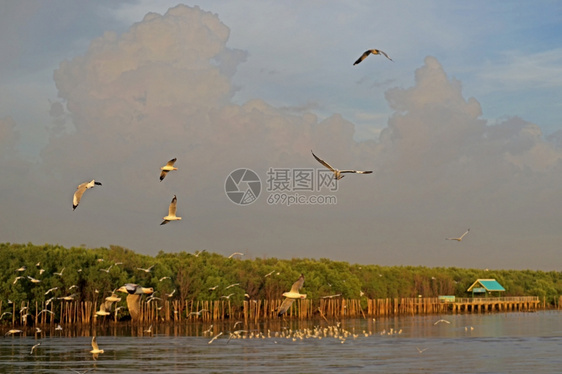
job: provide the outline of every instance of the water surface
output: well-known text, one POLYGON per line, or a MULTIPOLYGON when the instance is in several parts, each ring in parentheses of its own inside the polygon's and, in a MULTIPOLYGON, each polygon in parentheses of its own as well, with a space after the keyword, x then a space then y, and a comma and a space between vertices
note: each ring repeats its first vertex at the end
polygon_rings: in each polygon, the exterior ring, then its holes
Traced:
MULTIPOLYGON (((13 373, 61 373, 78 371, 122 373, 152 372, 165 373, 357 373, 556 373, 562 371, 562 313, 548 311, 532 313, 481 314, 400 317, 392 318, 343 320, 337 328, 337 321, 296 321, 265 324, 239 324, 234 328, 234 322, 214 325, 186 323, 175 325, 153 325, 151 333, 143 332, 150 326, 139 326, 102 324, 79 329, 66 328, 62 331, 46 328, 39 334, 34 334, 34 329, 28 329, 21 335, 0 338, 0 372, 13 373), (95 359, 91 353, 91 336, 95 333, 101 349, 106 351, 95 359), (305 333, 316 327, 331 332, 315 337, 306 337, 305 333), (229 331, 244 330, 238 338, 229 339, 229 331), (220 332, 224 334, 210 344, 211 338, 220 332), (30 355, 31 346, 41 343, 30 355), (434 323, 442 318, 450 322, 434 323), (210 327, 210 333, 203 334, 210 327)), ((0 331, 5 332, 10 328, 4 327, 0 331)))

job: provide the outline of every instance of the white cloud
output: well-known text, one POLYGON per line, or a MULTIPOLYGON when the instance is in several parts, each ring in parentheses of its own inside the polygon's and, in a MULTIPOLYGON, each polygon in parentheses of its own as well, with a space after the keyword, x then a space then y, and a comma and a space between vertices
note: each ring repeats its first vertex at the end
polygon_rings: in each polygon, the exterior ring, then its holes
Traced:
MULTIPOLYGON (((50 110, 57 127, 41 155, 43 160, 25 180, 31 181, 1 202, 28 197, 35 213, 32 218, 22 212, 13 222, 2 216, 13 241, 58 242, 67 245, 122 245, 140 251, 209 249, 227 253, 244 247, 256 256, 299 257, 328 257, 363 263, 482 266, 489 250, 497 259, 499 251, 516 244, 521 237, 537 239, 537 244, 547 252, 557 243, 554 228, 540 217, 547 211, 548 222, 559 221, 562 210, 553 209, 560 183, 560 151, 542 139, 539 127, 515 117, 490 127, 482 118, 480 103, 474 98, 464 99, 460 81, 448 77, 438 60, 430 56, 416 72, 414 86, 387 90, 387 103, 393 112, 378 141, 356 142, 356 125, 334 111, 322 119, 306 110, 315 108, 315 100, 293 111, 294 105, 274 105, 261 98, 238 103, 232 98, 237 88, 235 75, 251 53, 229 47, 230 30, 215 14, 180 5, 161 15, 151 13, 121 35, 109 32, 94 40, 86 52, 61 64, 53 76, 65 109, 52 102, 50 110), (268 206, 263 199, 245 209, 228 202, 223 188, 226 177, 235 168, 248 167, 258 172, 263 179, 269 167, 319 168, 319 164, 309 155, 311 150, 339 168, 373 169, 375 174, 347 176, 340 184, 336 206, 268 206), (104 184, 89 192, 77 210, 71 212, 71 197, 77 184, 95 178, 104 184), (173 194, 178 195, 178 214, 184 218, 180 223, 158 226, 173 194), (472 225, 471 239, 463 242, 464 252, 455 251, 442 239, 472 225), (159 166, 176 156, 178 170, 159 183, 159 166)), ((531 258, 525 248, 518 248, 516 257, 484 267, 548 267, 554 258, 531 258)), ((7 143, 17 142, 13 123, 0 123, 0 133, 7 143)), ((356 86, 357 76, 348 75, 350 88, 356 86)), ((364 91, 368 101, 380 92, 364 91)), ((317 74, 322 74, 322 65, 316 65, 317 74)), ((326 112, 333 108, 322 101, 326 112)))

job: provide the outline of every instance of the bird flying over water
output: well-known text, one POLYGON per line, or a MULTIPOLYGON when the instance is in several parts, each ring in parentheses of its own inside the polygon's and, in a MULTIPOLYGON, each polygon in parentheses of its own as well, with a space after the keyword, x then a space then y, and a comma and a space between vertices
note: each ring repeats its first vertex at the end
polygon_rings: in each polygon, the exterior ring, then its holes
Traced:
POLYGON ((342 179, 344 177, 343 173, 353 173, 364 174, 368 174, 372 173, 372 171, 368 171, 348 170, 340 170, 336 169, 323 160, 316 156, 311 150, 313 156, 317 161, 330 170, 334 173, 334 176, 336 180, 342 179))
POLYGON ((33 345, 31 349, 30 354, 33 354, 34 350, 42 343, 38 343, 34 345, 33 345))
POLYGON ((169 206, 168 216, 163 217, 164 221, 160 224, 163 225, 170 221, 181 220, 182 218, 176 216, 177 206, 177 198, 175 194, 169 206))
POLYGON ((304 275, 301 274, 297 281, 293 284, 290 291, 281 294, 286 298, 281 305, 278 310, 278 316, 282 316, 291 306, 296 299, 302 299, 306 298, 306 294, 300 294, 299 291, 303 287, 304 281, 304 275))
POLYGON ((356 65, 360 63, 367 57, 371 54, 378 55, 376 54, 381 54, 391 61, 393 61, 386 53, 380 50, 376 49, 372 49, 365 51, 354 63, 353 65, 356 65))
POLYGON ((160 181, 162 181, 166 176, 168 172, 174 170, 178 170, 177 168, 173 166, 177 159, 178 158, 174 158, 167 162, 167 163, 165 166, 161 167, 160 181))
POLYGON ((456 238, 444 238, 447 240, 455 240, 460 242, 461 240, 462 242, 463 237, 467 235, 469 233, 470 229, 471 228, 467 229, 465 233, 463 233, 460 237, 456 238))
POLYGON ((73 210, 77 209, 76 208, 79 204, 82 197, 82 196, 86 190, 92 188, 96 185, 102 185, 101 183, 94 180, 91 180, 93 181, 83 183, 78 186, 76 192, 74 193, 73 200, 73 210))
POLYGON ((104 353, 104 351, 102 348, 100 351, 98 344, 96 340, 96 336, 93 336, 91 342, 92 350, 89 352, 93 354, 94 358, 95 359, 96 359, 98 354, 104 353))

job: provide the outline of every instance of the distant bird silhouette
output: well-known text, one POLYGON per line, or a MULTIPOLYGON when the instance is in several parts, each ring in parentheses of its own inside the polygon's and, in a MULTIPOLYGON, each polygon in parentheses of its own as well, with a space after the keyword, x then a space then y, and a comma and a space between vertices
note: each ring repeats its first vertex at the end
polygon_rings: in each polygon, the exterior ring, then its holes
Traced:
POLYGON ((469 233, 470 229, 471 228, 467 229, 465 233, 463 233, 460 237, 456 238, 444 238, 447 240, 455 240, 461 242, 464 237, 465 236, 469 233))
POLYGON ((245 253, 235 252, 231 254, 228 258, 231 258, 236 255, 243 256, 244 254, 245 253))
POLYGON ((440 323, 443 323, 450 324, 450 321, 443 319, 441 319, 437 321, 433 324, 436 325, 440 323))
POLYGON ((378 55, 376 54, 381 54, 391 61, 393 61, 386 53, 380 50, 376 49, 371 49, 366 51, 354 62, 353 66, 354 65, 356 65, 360 63, 371 54, 378 55))
POLYGON ((282 316, 291 306, 296 299, 302 299, 306 298, 306 294, 300 294, 299 291, 303 287, 304 281, 304 275, 301 274, 297 281, 293 284, 289 292, 286 292, 282 294, 286 299, 283 302, 277 311, 278 312, 278 316, 282 316))
POLYGON ((169 206, 169 208, 168 215, 164 217, 163 218, 164 221, 160 224, 162 225, 166 224, 170 221, 181 220, 182 218, 176 216, 177 206, 177 198, 175 194, 169 206))
POLYGON ((165 166, 161 167, 160 180, 161 181, 165 178, 168 172, 174 170, 178 170, 177 168, 173 166, 177 159, 178 158, 174 158, 167 162, 167 163, 165 166))
POLYGON ((74 193, 73 200, 73 210, 77 209, 76 208, 79 204, 82 197, 82 196, 86 190, 92 188, 96 185, 102 185, 101 183, 94 180, 91 180, 93 181, 83 183, 78 186, 76 192, 74 193))
POLYGON ((33 354, 34 350, 42 343, 38 343, 34 345, 33 345, 31 349, 30 354, 33 354))
POLYGON ((312 154, 315 159, 324 166, 333 172, 336 180, 342 179, 344 177, 343 173, 353 173, 364 174, 368 174, 372 173, 372 171, 368 171, 348 170, 340 170, 336 169, 323 160, 318 157, 311 151, 312 154))

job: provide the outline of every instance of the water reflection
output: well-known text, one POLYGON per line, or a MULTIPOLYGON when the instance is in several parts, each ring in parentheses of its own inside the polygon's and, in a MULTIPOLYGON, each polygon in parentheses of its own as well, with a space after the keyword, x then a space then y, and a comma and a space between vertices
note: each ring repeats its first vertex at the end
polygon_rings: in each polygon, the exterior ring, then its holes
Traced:
POLYGON ((45 326, 39 334, 32 328, 25 329, 20 336, 10 336, 0 339, 0 371, 11 373, 53 373, 82 371, 90 369, 111 372, 207 373, 310 372, 416 372, 420 373, 481 372, 556 372, 562 363, 562 326, 559 312, 452 315, 442 317, 452 323, 433 324, 442 316, 424 316, 334 321, 269 321, 262 323, 243 323, 235 326, 236 320, 217 324, 202 323, 154 324, 151 333, 146 333, 148 326, 110 323, 89 326, 63 327, 63 331, 55 331, 53 326, 45 326), (102 353, 95 360, 91 353, 91 340, 95 333, 102 353), (306 336, 306 331, 331 331, 333 335, 306 336), (230 333, 237 330, 246 331, 233 338, 230 333), (211 344, 210 340, 220 332, 224 333, 211 344), (31 346, 41 343, 31 354, 31 346))

